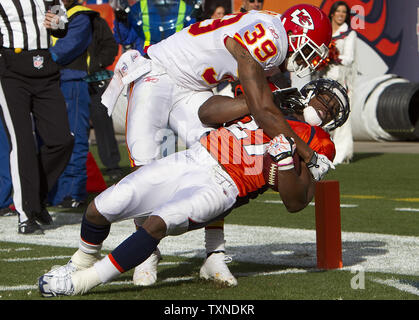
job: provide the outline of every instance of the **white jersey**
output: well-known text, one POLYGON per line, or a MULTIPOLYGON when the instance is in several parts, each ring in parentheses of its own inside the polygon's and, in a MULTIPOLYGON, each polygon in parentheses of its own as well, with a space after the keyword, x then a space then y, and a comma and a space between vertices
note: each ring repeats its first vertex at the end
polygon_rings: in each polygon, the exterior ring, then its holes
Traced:
POLYGON ((288 41, 286 33, 280 19, 280 15, 265 11, 250 11, 245 13, 240 13, 227 15, 221 19, 209 19, 193 24, 168 38, 150 47, 147 52, 151 59, 164 66, 168 74, 175 80, 178 85, 195 90, 204 90, 215 87, 220 81, 228 79, 238 80, 238 66, 237 62, 224 45, 228 37, 233 38, 246 48, 255 60, 266 70, 279 66, 285 60, 288 48, 288 41))

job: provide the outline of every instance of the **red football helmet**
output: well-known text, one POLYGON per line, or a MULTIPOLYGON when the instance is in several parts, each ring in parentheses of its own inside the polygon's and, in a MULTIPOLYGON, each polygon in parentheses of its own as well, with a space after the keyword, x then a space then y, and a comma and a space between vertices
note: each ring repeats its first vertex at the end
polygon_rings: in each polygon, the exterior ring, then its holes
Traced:
POLYGON ((281 18, 282 23, 288 35, 289 51, 291 55, 288 59, 288 70, 295 72, 299 77, 303 77, 309 75, 316 69, 320 62, 328 56, 328 47, 330 43, 332 35, 332 29, 330 21, 327 15, 321 10, 314 6, 306 4, 301 4, 292 7, 285 11, 281 18))

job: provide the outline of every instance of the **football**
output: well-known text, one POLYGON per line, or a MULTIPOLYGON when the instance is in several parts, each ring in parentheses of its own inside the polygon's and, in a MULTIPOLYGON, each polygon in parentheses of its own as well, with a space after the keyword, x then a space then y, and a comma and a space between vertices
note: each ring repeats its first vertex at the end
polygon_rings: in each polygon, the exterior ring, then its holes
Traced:
MULTIPOLYGON (((278 171, 278 167, 277 163, 273 160, 269 153, 265 152, 263 159, 263 175, 266 183, 269 187, 275 191, 278 191, 278 176, 279 178, 278 171)), ((300 164, 301 158, 296 152, 293 156, 294 166, 294 170, 296 171, 297 175, 300 175, 301 171, 301 162, 300 164)))

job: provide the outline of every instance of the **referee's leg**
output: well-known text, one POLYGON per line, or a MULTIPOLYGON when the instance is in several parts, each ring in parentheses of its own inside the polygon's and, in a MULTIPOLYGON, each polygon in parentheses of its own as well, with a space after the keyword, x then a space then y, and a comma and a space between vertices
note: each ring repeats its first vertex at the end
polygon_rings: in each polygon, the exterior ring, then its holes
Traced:
POLYGON ((14 194, 13 195, 13 201, 19 216, 19 221, 24 222, 30 219, 34 218, 35 212, 39 212, 41 208, 40 193, 39 167, 34 136, 32 128, 32 121, 30 113, 31 101, 31 96, 18 79, 2 77, 0 81, 0 102, 2 109, 6 127, 9 133, 11 149, 10 156, 10 167, 14 194))
POLYGON ((74 142, 74 137, 70 130, 65 100, 59 85, 59 81, 53 78, 41 82, 33 102, 33 112, 36 130, 43 142, 40 151, 40 155, 41 167, 44 174, 41 178, 41 195, 45 201, 49 192, 53 187, 69 161, 73 150, 74 142))

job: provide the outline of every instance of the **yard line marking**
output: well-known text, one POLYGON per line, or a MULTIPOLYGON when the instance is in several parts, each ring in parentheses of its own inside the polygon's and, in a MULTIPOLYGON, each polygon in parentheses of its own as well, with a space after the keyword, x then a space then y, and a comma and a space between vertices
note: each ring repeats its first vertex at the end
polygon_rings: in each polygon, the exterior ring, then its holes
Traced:
POLYGON ((39 287, 36 285, 19 285, 17 286, 0 286, 0 292, 3 291, 16 291, 31 290, 36 289, 39 287))
POLYGON ((275 275, 290 274, 303 273, 307 273, 308 271, 304 269, 290 268, 291 269, 286 269, 282 270, 267 272, 259 272, 239 273, 235 273, 236 276, 246 277, 259 276, 266 276, 275 275))
POLYGON ((71 256, 51 256, 47 257, 39 257, 21 258, 13 258, 1 259, 1 261, 8 262, 21 262, 34 261, 51 260, 55 260, 62 259, 71 258, 71 256))
MULTIPOLYGON (((273 204, 283 204, 283 201, 279 200, 256 200, 256 202, 266 203, 273 204)), ((359 206, 360 205, 354 204, 340 204, 340 207, 343 208, 355 208, 359 206)), ((310 202, 309 205, 311 206, 315 206, 315 202, 310 202)))
POLYGON ((172 265, 187 264, 191 264, 191 262, 190 262, 184 261, 186 262, 162 262, 157 265, 160 266, 165 266, 172 265))
POLYGON ((17 251, 15 252, 22 251, 29 251, 33 249, 31 248, 21 247, 23 248, 15 248, 17 249, 11 248, 6 248, 0 249, 0 252, 6 252, 8 253, 12 251, 17 251))
POLYGON ((405 283, 403 283, 399 280, 393 279, 389 279, 385 280, 376 278, 371 280, 377 283, 393 287, 399 290, 419 296, 419 289, 412 285, 405 283))
POLYGON ((408 212, 419 212, 419 209, 417 208, 396 208, 393 210, 397 211, 408 212))
MULTIPOLYGON (((239 273, 235 273, 236 276, 243 277, 263 276, 276 275, 286 274, 305 273, 309 271, 302 269, 291 268, 291 269, 280 270, 268 272, 259 272, 239 273)), ((0 286, 0 291, 16 291, 33 290, 38 289, 38 285, 19 285, 17 286, 0 286)), ((188 281, 193 280, 198 278, 191 276, 185 276, 181 277, 171 277, 158 281, 157 284, 160 282, 165 283, 171 283, 183 281, 188 281)), ((117 286, 120 285, 131 285, 133 284, 132 280, 126 280, 122 281, 113 281, 102 285, 102 286, 113 285, 117 286)))

